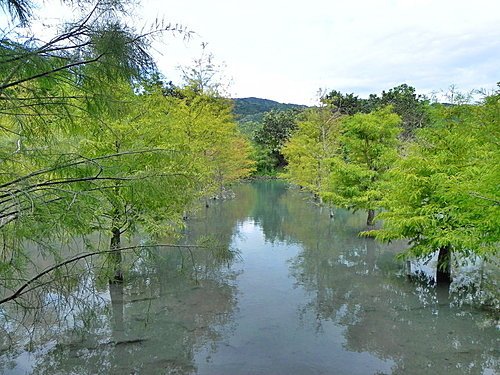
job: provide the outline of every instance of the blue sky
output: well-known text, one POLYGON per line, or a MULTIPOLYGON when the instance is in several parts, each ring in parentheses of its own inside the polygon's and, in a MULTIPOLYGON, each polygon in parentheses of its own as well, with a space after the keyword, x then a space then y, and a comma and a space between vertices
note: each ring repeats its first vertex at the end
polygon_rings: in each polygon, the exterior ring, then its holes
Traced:
MULTIPOLYGON (((243 1, 229 0, 184 0, 180 1, 144 0, 131 18, 138 26, 150 23, 156 18, 183 25, 196 32, 189 42, 167 34, 162 42, 154 45, 159 65, 164 74, 175 82, 180 82, 178 66, 188 65, 201 54, 201 42, 208 43, 207 50, 213 54, 217 62, 225 65, 224 76, 232 82, 229 91, 232 96, 241 97, 255 96, 286 102, 312 104, 316 101, 318 89, 334 89, 363 96, 389 89, 401 83, 411 84, 421 93, 445 90, 452 84, 465 91, 477 88, 493 89, 500 78, 500 1, 496 0, 365 0, 310 0, 306 1, 262 0, 243 1)), ((45 6, 41 13, 53 17, 57 14, 54 6, 45 6)))

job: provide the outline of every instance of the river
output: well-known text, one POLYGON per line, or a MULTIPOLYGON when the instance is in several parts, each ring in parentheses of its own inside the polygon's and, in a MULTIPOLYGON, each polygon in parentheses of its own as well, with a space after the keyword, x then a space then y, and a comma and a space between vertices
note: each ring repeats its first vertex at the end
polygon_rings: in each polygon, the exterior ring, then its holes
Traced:
POLYGON ((0 310, 3 327, 0 333, 0 372, 7 374, 318 374, 475 374, 492 375, 500 373, 498 315, 475 301, 474 297, 457 291, 449 295, 447 289, 437 288, 425 282, 408 280, 403 264, 393 256, 403 248, 403 244, 382 245, 371 239, 358 237, 357 233, 365 228, 365 214, 338 210, 331 219, 328 211, 317 206, 304 194, 278 181, 258 181, 234 186, 235 199, 213 202, 190 218, 181 243, 192 244, 206 237, 222 246, 229 246, 235 255, 232 259, 214 256, 202 249, 176 250, 159 249, 155 254, 138 254, 123 285, 109 285, 99 281, 90 269, 68 293, 54 289, 38 297, 44 301, 44 311, 38 315, 19 306, 9 305, 0 310))

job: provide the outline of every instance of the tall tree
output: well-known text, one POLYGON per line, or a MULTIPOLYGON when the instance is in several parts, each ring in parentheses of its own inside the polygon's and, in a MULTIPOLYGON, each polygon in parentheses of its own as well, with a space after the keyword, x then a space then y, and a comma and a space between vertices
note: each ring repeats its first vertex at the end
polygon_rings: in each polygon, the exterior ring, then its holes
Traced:
POLYGON ((352 209, 364 209, 368 211, 367 225, 373 225, 375 210, 380 206, 381 192, 379 188, 379 182, 397 157, 398 136, 401 130, 399 116, 394 114, 391 107, 386 107, 368 114, 360 113, 344 118, 342 122, 340 141, 342 149, 332 162, 332 172, 330 176, 329 185, 323 194, 324 199, 336 205, 352 209))
POLYGON ((362 112, 366 112, 366 100, 360 98, 353 93, 347 94, 343 94, 339 91, 333 90, 320 99, 322 103, 326 105, 334 111, 344 115, 353 115, 362 112))
POLYGON ((329 108, 324 107, 322 108, 314 108, 304 112, 304 119, 298 122, 298 127, 282 151, 288 163, 286 169, 285 178, 295 184, 302 186, 311 192, 321 200, 323 195, 327 188, 334 158, 339 152, 340 145, 339 138, 340 134, 341 116, 339 113, 332 113, 329 108))
POLYGON ((389 172, 389 178, 384 187, 386 194, 382 205, 387 209, 379 217, 385 221, 383 229, 371 232, 376 238, 386 241, 399 238, 410 239, 411 247, 403 256, 424 258, 438 251, 437 282, 450 282, 452 253, 458 255, 458 259, 488 258, 497 256, 500 237, 500 200, 498 184, 500 177, 498 166, 500 162, 499 144, 500 130, 500 94, 496 94, 486 98, 481 105, 438 106, 433 114, 431 127, 417 131, 417 139, 407 147, 402 157, 389 172))
POLYGON ((392 104, 394 112, 400 116, 402 120, 401 126, 403 127, 402 138, 407 139, 413 137, 415 130, 429 125, 429 109, 428 102, 424 96, 415 94, 415 88, 406 84, 402 84, 387 91, 382 91, 381 96, 371 95, 367 102, 369 108, 378 108, 392 104))
MULTIPOLYGON (((120 21, 121 2, 98 1, 75 23, 67 23, 65 31, 45 44, 33 38, 12 39, 5 35, 0 48, 0 114, 0 160, 0 228, 3 244, 0 263, 6 283, 12 274, 19 271, 27 257, 23 247, 27 240, 34 241, 53 252, 54 257, 60 257, 57 246, 49 246, 74 234, 86 235, 94 231, 105 230, 111 235, 111 253, 115 269, 111 279, 122 279, 120 244, 122 233, 129 228, 140 227, 153 235, 170 232, 181 224, 182 213, 202 194, 214 190, 214 171, 218 162, 211 151, 233 152, 238 143, 228 104, 222 104, 222 99, 202 94, 165 96, 165 92, 149 83, 156 66, 147 51, 149 40, 155 33, 175 28, 159 24, 144 34, 138 34, 120 21), (148 84, 142 87, 143 78, 148 78, 148 84), (210 140, 218 144, 210 149, 210 140), (195 125, 191 121, 201 114, 195 125), (217 125, 225 125, 219 133, 217 125), (181 113, 176 117, 169 114, 181 113)), ((239 173, 233 172, 247 161, 241 152, 241 159, 229 166, 224 166, 224 184, 247 172, 244 167, 239 173)))
POLYGON ((350 94, 344 94, 339 91, 333 90, 322 97, 320 101, 330 107, 333 112, 338 112, 345 115, 353 115, 359 113, 368 113, 386 106, 391 105, 395 113, 401 117, 403 131, 401 135, 404 140, 413 137, 414 131, 419 128, 425 127, 429 122, 429 101, 422 95, 417 95, 414 87, 404 84, 402 84, 387 91, 383 91, 380 95, 374 94, 370 94, 367 99, 360 98, 352 93, 350 94))
MULTIPOLYGON (((155 70, 155 63, 147 51, 152 38, 175 27, 158 23, 142 34, 122 22, 124 2, 98 0, 93 2, 65 2, 72 10, 76 18, 60 25, 60 31, 48 41, 43 41, 26 28, 15 27, 4 33, 0 45, 0 141, 3 145, 0 155, 0 227, 3 242, 2 265, 14 273, 24 262, 23 243, 27 238, 44 246, 56 237, 62 239, 67 232, 86 234, 94 229, 104 209, 103 198, 115 184, 136 178, 125 175, 118 167, 139 154, 155 153, 150 149, 122 149, 99 153, 82 146, 97 142, 98 135, 113 127, 110 123, 120 118, 115 92, 123 82, 130 87, 131 82, 137 82, 155 70)), ((32 3, 25 1, 6 1, 1 3, 25 24, 30 21, 32 3)))

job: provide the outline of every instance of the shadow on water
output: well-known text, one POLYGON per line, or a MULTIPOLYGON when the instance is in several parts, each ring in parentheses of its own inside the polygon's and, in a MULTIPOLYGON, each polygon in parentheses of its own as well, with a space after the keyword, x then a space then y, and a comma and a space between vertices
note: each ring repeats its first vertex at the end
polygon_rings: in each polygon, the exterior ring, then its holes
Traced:
POLYGON ((79 264, 80 277, 68 285, 53 285, 29 296, 36 310, 12 303, 0 307, 0 372, 11 374, 309 374, 494 374, 499 371, 497 315, 473 303, 463 287, 452 293, 422 281, 408 282, 403 264, 395 261, 393 255, 402 249, 402 243, 385 246, 356 234, 365 226, 365 215, 337 210, 332 220, 328 211, 313 204, 307 196, 279 181, 258 181, 235 187, 236 199, 203 206, 195 217, 189 220, 181 243, 190 244, 208 236, 221 246, 238 248, 241 257, 235 259, 219 258, 199 248, 186 251, 160 249, 137 254, 125 284, 107 284, 93 274, 91 265, 79 264))

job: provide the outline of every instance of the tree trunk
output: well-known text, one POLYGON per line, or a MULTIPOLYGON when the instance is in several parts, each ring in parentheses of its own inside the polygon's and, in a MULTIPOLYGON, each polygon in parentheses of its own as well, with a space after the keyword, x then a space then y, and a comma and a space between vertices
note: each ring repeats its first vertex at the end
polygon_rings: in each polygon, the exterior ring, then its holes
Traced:
POLYGON ((438 285, 443 284, 451 284, 451 247, 448 245, 440 248, 439 250, 437 267, 436 274, 436 282, 438 285))
POLYGON ((368 226, 372 226, 374 225, 375 211, 374 209, 369 209, 368 211, 367 224, 368 226))
MULTIPOLYGON (((109 282, 113 283, 119 283, 123 281, 122 262, 122 256, 121 251, 110 252, 110 259, 112 264, 113 270, 113 275, 109 282)), ((110 245, 110 250, 120 249, 120 245, 121 235, 120 229, 116 227, 112 229, 112 235, 110 245)))

